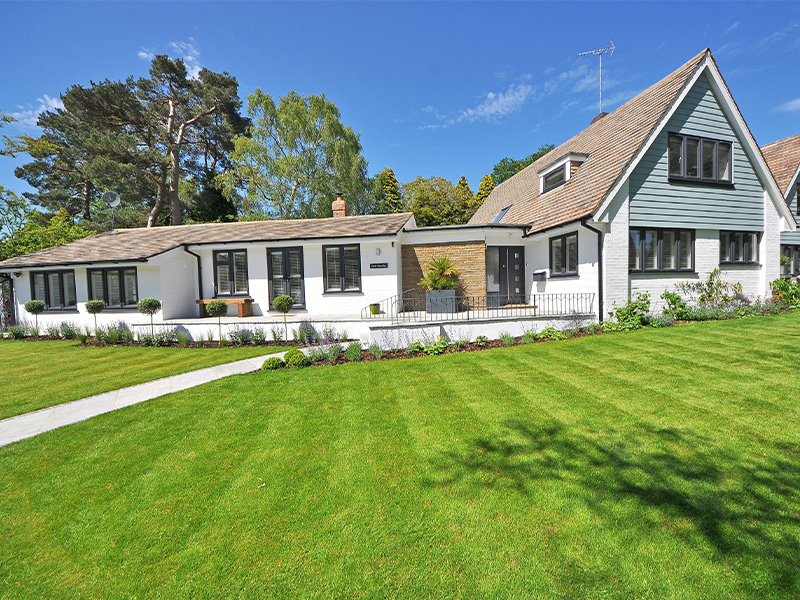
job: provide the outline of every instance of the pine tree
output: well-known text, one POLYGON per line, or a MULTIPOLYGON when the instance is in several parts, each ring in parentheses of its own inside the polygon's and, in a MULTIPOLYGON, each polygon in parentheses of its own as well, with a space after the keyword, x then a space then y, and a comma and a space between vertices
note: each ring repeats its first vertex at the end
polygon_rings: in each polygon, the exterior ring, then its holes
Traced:
POLYGON ((392 168, 386 167, 383 172, 383 210, 380 212, 389 213, 398 213, 404 210, 399 183, 394 174, 392 168))

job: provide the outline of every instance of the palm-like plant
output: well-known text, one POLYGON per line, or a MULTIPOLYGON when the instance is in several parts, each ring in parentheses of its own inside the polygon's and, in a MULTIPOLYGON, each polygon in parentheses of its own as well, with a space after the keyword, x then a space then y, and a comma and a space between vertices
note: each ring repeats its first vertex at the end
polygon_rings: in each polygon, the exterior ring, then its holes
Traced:
POLYGON ((448 256, 440 256, 432 259, 426 269, 424 276, 420 281, 420 285, 428 290, 451 290, 457 288, 459 272, 456 268, 454 262, 448 256))

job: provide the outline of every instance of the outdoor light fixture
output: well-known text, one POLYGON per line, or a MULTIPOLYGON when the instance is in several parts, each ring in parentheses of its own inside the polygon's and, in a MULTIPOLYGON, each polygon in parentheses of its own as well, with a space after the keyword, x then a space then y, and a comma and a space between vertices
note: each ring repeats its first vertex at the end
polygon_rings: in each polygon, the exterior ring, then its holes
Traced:
POLYGON ((381 253, 381 249, 380 248, 376 248, 375 252, 378 257, 381 253))
POLYGON ((18 278, 21 277, 21 272, 20 272, 16 271, 18 272, 13 272, 13 274, 14 278, 18 278))

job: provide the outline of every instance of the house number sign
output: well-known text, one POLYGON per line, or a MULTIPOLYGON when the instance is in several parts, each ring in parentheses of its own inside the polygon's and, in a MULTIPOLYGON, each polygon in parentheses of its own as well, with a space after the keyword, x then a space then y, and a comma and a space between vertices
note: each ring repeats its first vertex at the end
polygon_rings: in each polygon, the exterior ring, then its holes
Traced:
POLYGON ((384 269, 388 268, 388 263, 382 262, 384 263, 370 263, 370 269, 384 269))

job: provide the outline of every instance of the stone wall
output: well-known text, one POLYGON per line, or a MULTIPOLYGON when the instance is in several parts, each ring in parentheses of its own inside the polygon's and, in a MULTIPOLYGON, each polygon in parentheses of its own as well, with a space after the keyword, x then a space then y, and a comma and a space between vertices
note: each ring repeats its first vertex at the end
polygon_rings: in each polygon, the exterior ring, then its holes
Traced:
POLYGON ((446 256, 452 259, 460 273, 457 295, 470 296, 486 296, 486 288, 485 241, 469 242, 434 244, 406 244, 402 246, 402 291, 410 291, 408 297, 424 298, 425 294, 423 289, 419 287, 419 283, 428 264, 435 257, 446 256))

